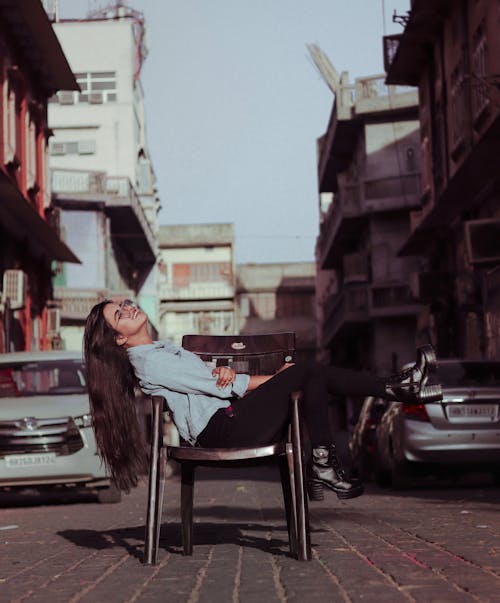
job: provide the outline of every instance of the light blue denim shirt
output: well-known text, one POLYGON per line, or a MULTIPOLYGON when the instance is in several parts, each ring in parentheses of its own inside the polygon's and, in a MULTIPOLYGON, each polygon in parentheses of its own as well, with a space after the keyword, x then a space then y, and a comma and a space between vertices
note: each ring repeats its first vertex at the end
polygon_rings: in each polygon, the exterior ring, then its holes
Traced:
POLYGON ((212 376, 212 370, 198 356, 167 340, 132 347, 127 350, 128 356, 143 392, 148 395, 164 396, 180 435, 185 440, 194 445, 198 436, 203 430, 215 412, 230 405, 230 398, 243 396, 248 388, 249 375, 241 374, 236 375, 234 383, 220 390, 216 385, 217 378, 212 376))

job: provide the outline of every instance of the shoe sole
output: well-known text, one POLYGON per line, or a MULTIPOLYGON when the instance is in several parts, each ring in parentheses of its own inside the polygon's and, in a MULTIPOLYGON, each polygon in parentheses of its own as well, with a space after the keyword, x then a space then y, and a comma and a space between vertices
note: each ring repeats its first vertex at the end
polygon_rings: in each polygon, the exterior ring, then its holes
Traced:
POLYGON ((338 498, 343 500, 357 497, 363 494, 364 490, 363 485, 357 486, 348 491, 341 491, 336 489, 329 483, 317 479, 313 479, 308 481, 308 489, 309 499, 312 501, 319 501, 324 500, 324 494, 323 489, 325 487, 334 492, 338 498))
POLYGON ((419 394, 420 403, 426 404, 424 403, 438 402, 442 401, 443 397, 442 389, 441 385, 432 385, 428 386, 422 387, 419 394))

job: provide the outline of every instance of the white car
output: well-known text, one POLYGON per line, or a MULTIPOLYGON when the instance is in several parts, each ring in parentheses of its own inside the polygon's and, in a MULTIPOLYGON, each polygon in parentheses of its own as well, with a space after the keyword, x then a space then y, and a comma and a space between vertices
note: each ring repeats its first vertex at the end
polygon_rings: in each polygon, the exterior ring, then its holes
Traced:
POLYGON ((22 487, 83 487, 95 489, 100 502, 119 502, 122 494, 111 482, 107 473, 97 454, 86 385, 85 369, 81 353, 66 351, 39 351, 35 352, 17 352, 0 354, 0 489, 10 489, 22 487))

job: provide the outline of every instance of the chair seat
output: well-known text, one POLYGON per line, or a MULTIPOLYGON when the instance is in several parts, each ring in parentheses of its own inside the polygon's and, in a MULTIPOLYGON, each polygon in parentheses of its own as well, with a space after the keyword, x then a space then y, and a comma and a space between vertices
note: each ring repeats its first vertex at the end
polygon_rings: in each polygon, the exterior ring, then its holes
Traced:
POLYGON ((280 443, 271 444, 259 447, 237 448, 200 448, 188 446, 181 446, 179 447, 167 445, 167 457, 178 460, 207 461, 237 461, 268 457, 285 454, 285 442, 278 442, 280 443))

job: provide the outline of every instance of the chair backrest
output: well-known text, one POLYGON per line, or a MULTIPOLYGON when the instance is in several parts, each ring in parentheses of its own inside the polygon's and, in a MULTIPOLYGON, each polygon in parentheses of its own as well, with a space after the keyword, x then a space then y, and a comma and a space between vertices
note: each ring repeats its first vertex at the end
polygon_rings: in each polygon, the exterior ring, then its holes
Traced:
POLYGON ((208 365, 219 366, 223 365, 232 367, 237 373, 258 374, 273 374, 285 363, 295 361, 295 335, 292 331, 283 333, 276 333, 252 335, 184 335, 182 342, 184 348, 198 354, 208 365))

